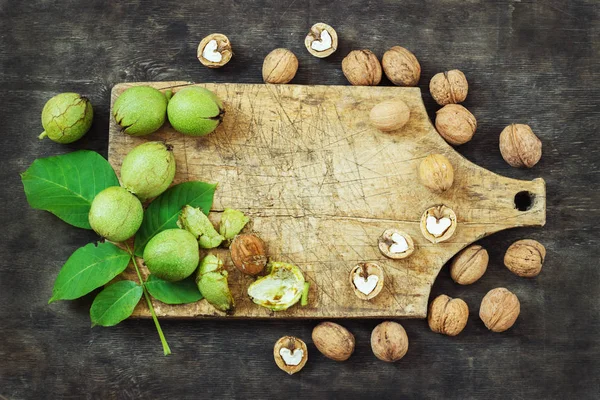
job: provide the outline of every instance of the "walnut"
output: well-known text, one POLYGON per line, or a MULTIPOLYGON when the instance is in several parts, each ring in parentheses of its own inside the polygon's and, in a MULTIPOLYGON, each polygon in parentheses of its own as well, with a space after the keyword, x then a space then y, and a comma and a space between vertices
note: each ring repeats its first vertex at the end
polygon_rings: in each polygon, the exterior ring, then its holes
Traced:
POLYGON ((257 275, 263 271, 268 261, 265 242, 257 236, 252 234, 242 234, 234 237, 230 247, 231 258, 234 265, 243 273, 250 275, 257 275))
POLYGON ((504 257, 504 264, 510 271, 521 277, 536 277, 541 271, 546 253, 545 247, 540 243, 534 240, 528 239, 524 239, 513 243, 508 249, 504 257))
POLYGON ((450 336, 456 336, 464 329, 467 323, 469 314, 468 305, 461 299, 454 299, 445 295, 440 295, 433 300, 430 305, 428 315, 428 322, 430 329, 434 332, 444 334, 450 336))
POLYGON ((436 116, 435 125, 438 132, 447 142, 453 145, 461 145, 471 140, 477 128, 477 121, 473 114, 468 111, 465 107, 455 104, 449 104, 437 111, 436 116))
POLYGON ((355 294, 359 298, 363 300, 370 300, 378 295, 383 288, 384 282, 384 273, 382 268, 378 264, 370 262, 360 263, 353 268, 350 274, 349 280, 355 294))
POLYGON ((428 208, 423 214, 421 218, 420 228, 423 235, 426 239, 435 244, 436 243, 444 242, 452 237, 457 227, 457 218, 455 212, 451 209, 443 205, 439 205, 428 208))
POLYGON ((355 340, 354 335, 341 325, 331 322, 322 322, 313 329, 312 336, 313 341, 318 350, 324 355, 329 358, 336 361, 345 361, 351 356, 354 351, 355 345, 355 340))
POLYGON ((219 33, 215 33, 207 36, 200 41, 197 51, 197 58, 202 64, 210 68, 220 68, 229 62, 233 54, 230 41, 225 35, 219 33))
POLYGON ((502 332, 508 330, 515 322, 520 312, 520 303, 516 295, 505 288, 495 288, 486 294, 481 303, 479 314, 480 318, 488 329, 494 332, 502 332))
POLYGON ((283 84, 290 82, 294 77, 298 69, 298 59, 290 50, 283 48, 277 48, 269 53, 264 60, 262 72, 264 83, 283 84))
POLYGON ((386 362, 394 362, 399 360, 404 357, 407 352, 409 344, 406 332, 402 326, 398 323, 390 321, 385 321, 375 327, 371 336, 371 345, 374 355, 379 359, 386 362))
POLYGON ((276 342, 273 353, 275 362, 279 368, 291 375, 301 370, 305 365, 308 359, 308 352, 306 344, 301 339, 290 336, 284 336, 276 342))
POLYGON ((400 46, 394 46, 384 53, 382 60, 382 64, 385 74, 390 81, 396 85, 401 86, 417 86, 421 72, 421 67, 417 59, 413 53, 406 49, 400 46))
POLYGON ((542 153, 542 144, 539 138, 535 135, 530 127, 524 124, 512 124, 503 129, 500 135, 500 151, 505 161, 510 165, 514 167, 524 167, 531 168, 540 160, 542 153))
POLYGON ((413 254, 415 247, 414 242, 410 235, 397 229, 390 228, 385 230, 379 238, 378 245, 380 252, 385 256, 391 259, 403 259, 408 257, 413 254))
POLYGON ((450 268, 450 273, 453 280, 460 285, 468 285, 473 283, 480 279, 484 274, 486 272, 489 261, 488 251, 479 245, 471 245, 459 253, 452 262, 450 268))
POLYGON ((371 109, 370 118, 371 123, 378 129, 383 132, 388 132, 400 129, 410 120, 410 108, 401 100, 388 100, 390 101, 385 101, 378 104, 371 109))
POLYGON ((331 26, 324 23, 316 23, 311 28, 305 39, 305 46, 309 52, 316 57, 321 58, 327 57, 336 51, 338 44, 338 37, 336 31, 331 26))
POLYGON ((368 49, 351 51, 342 61, 342 70, 346 78, 352 85, 363 86, 374 86, 380 83, 382 75, 382 69, 379 61, 374 53, 369 50, 368 49))
POLYGON ((430 154, 421 161, 418 168, 418 173, 421 183, 429 189, 434 192, 440 193, 445 191, 452 186, 454 178, 454 171, 451 163, 446 157, 440 154, 430 154))
POLYGON ((459 70, 452 70, 434 75, 430 82, 430 92, 435 101, 440 105, 455 104, 463 102, 466 99, 468 91, 468 83, 464 74, 459 70))

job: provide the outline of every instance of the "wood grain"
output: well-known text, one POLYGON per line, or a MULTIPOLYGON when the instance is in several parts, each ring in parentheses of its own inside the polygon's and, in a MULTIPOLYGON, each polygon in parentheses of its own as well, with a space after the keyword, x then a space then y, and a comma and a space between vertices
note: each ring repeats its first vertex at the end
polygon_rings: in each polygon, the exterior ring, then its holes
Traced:
MULTIPOLYGON (((224 259, 237 309, 232 318, 284 318, 425 317, 430 289, 440 269, 448 259, 468 244, 497 231, 518 226, 542 226, 545 222, 545 185, 543 180, 519 181, 499 176, 481 168, 463 158, 438 135, 428 119, 419 88, 234 84, 203 84, 224 100, 226 114, 222 125, 210 135, 200 138, 178 134, 167 124, 156 133, 145 137, 131 137, 122 133, 112 118, 110 126, 109 161, 118 172, 123 158, 135 146, 149 140, 163 140, 173 146, 177 167, 175 182, 198 180, 219 183, 210 215, 216 223, 225 207, 243 210, 253 221, 246 229, 257 233, 267 244, 271 260, 290 262, 299 266, 311 284, 309 305, 275 313, 254 304, 245 293, 253 279, 242 274, 233 266, 226 249, 216 250, 224 259), (421 159, 432 153, 441 153, 448 157, 455 169, 455 182, 451 189, 441 194, 432 193, 419 182, 416 171, 421 159), (454 235, 448 242, 432 244, 422 236, 419 223, 424 210, 442 203, 456 212, 458 224, 454 235), (368 124, 368 113, 375 104, 388 99, 402 99, 412 109, 409 123, 397 133, 382 133, 368 124), (354 295, 348 279, 351 270, 357 263, 366 261, 381 264, 385 273, 385 289, 372 301, 364 301, 354 295), (416 252, 405 260, 389 260, 378 251, 377 238, 387 228, 397 228, 410 234, 416 245, 416 252), (523 190, 532 194, 533 204, 528 211, 515 209, 515 195, 523 190)), ((154 302, 158 316, 183 318, 225 316, 204 301, 188 305, 172 306, 154 302)), ((190 84, 185 82, 144 83, 174 93, 190 84)), ((141 301, 133 316, 149 317, 146 305, 141 301)), ((112 93, 112 101, 131 84, 115 85, 112 93)))

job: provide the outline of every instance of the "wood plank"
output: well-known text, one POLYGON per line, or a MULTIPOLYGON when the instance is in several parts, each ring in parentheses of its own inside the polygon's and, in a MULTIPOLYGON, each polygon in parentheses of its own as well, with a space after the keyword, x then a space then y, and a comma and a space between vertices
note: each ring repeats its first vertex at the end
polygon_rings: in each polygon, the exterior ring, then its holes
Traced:
MULTIPOLYGON (((178 134, 167 124, 154 134, 137 138, 124 135, 111 117, 110 126, 109 161, 118 172, 123 158, 136 145, 149 140, 163 140, 173 146, 177 164, 176 183, 193 179, 219 183, 210 217, 217 222, 224 207, 240 209, 249 215, 252 221, 245 230, 257 233, 267 243, 271 260, 290 262, 300 266, 311 285, 309 305, 275 313, 254 304, 245 293, 253 278, 242 275, 231 263, 226 249, 215 250, 224 257, 236 306, 236 312, 228 318, 318 318, 425 317, 430 289, 440 269, 448 259, 468 244, 497 231, 518 226, 542 226, 545 222, 545 184, 543 180, 520 181, 499 176, 479 167, 462 157, 437 134, 426 113, 419 88, 243 84, 200 84, 216 93, 225 103, 226 115, 223 123, 213 134, 200 138, 178 134), (442 194, 434 194, 421 185, 416 174, 417 164, 430 153, 443 153, 455 167, 454 187, 442 194), (424 210, 436 204, 443 204, 455 210, 459 224, 454 235, 447 243, 430 244, 420 232, 419 223, 424 210), (396 134, 381 133, 369 125, 368 114, 373 105, 388 99, 403 99, 411 108, 411 120, 396 134), (385 270, 385 287, 381 294, 371 301, 360 300, 353 293, 348 278, 350 271, 358 262, 378 262, 385 270), (418 250, 405 260, 389 260, 377 249, 377 238, 386 228, 398 228, 410 234, 418 250), (515 209, 514 195, 527 190, 533 197, 532 207, 525 212, 515 209)), ((154 301, 159 316, 185 318, 225 316, 203 301, 191 305, 171 306, 154 301)), ((191 84, 184 82, 146 83, 162 90, 178 90, 191 84)), ((113 87, 111 104, 122 91, 135 84, 125 83, 113 87)), ((148 317, 148 311, 141 301, 133 316, 148 317)))

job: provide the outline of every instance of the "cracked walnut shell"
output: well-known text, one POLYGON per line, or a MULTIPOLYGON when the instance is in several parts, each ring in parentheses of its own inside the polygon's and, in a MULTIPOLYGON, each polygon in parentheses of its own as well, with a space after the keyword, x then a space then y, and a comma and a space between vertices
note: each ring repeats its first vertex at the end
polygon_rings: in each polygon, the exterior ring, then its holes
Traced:
POLYGON ((468 93, 468 83, 464 74, 459 70, 452 70, 436 74, 430 81, 430 92, 435 101, 440 105, 455 104, 463 102, 466 98, 468 93))
POLYGON ((446 295, 440 295, 433 300, 430 305, 428 315, 428 325, 433 332, 444 334, 450 336, 457 336, 465 327, 468 320, 469 312, 468 305, 461 299, 454 299, 446 295))
POLYGON ((484 274, 486 272, 489 261, 489 256, 486 249, 479 245, 471 245, 460 252, 453 260, 450 267, 450 273, 453 280, 460 285, 468 285, 473 283, 480 279, 484 274))
POLYGON ((450 104, 443 107, 436 112, 435 126, 439 134, 449 143, 453 145, 461 145, 471 140, 477 128, 477 121, 473 114, 468 111, 465 107, 457 104, 450 104))
POLYGON ((374 86, 380 83, 382 75, 382 70, 380 62, 374 53, 366 49, 361 50, 353 50, 342 60, 342 70, 346 78, 352 85, 363 86, 374 86))
POLYGON ((301 339, 291 336, 284 336, 278 340, 275 344, 273 353, 275 362, 279 368, 291 375, 301 370, 305 365, 308 359, 308 352, 306 344, 301 339))
POLYGON ((541 159, 542 153, 542 144, 539 138, 535 135, 530 127, 524 124, 512 124, 503 129, 500 135, 500 151, 502 156, 507 163, 514 167, 524 167, 531 168, 541 159))
POLYGON ((504 264, 509 270, 519 276, 531 278, 537 276, 541 271, 546 253, 545 247, 540 243, 534 240, 528 239, 524 239, 513 243, 508 249, 504 257, 504 264))
POLYGON ((407 49, 400 46, 394 46, 384 53, 382 60, 383 69, 388 79, 397 86, 417 86, 421 73, 421 67, 415 55, 407 49))
POLYGON ((291 81, 295 76, 298 69, 298 60, 294 53, 287 49, 283 48, 277 48, 270 52, 266 57, 264 61, 262 71, 263 79, 265 83, 281 84, 285 84, 291 81))
POLYGON ((520 303, 516 295, 505 288, 495 288, 488 292, 484 297, 480 306, 479 316, 489 330, 496 332, 502 332, 507 330, 512 327, 519 315, 520 311, 520 303))

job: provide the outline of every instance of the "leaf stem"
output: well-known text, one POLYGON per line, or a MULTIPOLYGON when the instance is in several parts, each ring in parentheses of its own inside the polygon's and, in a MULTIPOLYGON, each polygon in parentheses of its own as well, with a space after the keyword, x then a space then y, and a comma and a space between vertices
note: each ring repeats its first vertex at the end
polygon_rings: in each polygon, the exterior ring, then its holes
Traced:
POLYGON ((171 351, 163 332, 157 317, 148 292, 137 265, 134 255, 127 244, 127 248, 130 253, 131 260, 136 271, 138 278, 143 289, 144 296, 145 298, 153 320, 160 338, 163 348, 164 355, 170 355, 171 351))

